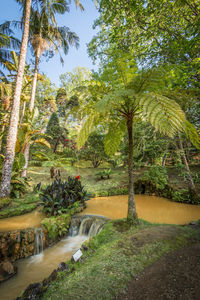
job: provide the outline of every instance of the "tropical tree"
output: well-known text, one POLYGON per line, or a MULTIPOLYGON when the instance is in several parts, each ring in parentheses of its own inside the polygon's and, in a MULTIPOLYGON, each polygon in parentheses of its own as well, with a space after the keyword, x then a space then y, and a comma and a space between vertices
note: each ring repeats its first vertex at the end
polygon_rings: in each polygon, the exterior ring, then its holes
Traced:
POLYGON ((144 1, 138 0, 132 0, 128 1, 120 0, 116 1, 100 0, 99 5, 100 18, 95 23, 96 26, 100 25, 100 32, 95 36, 90 44, 90 52, 95 57, 97 53, 103 55, 107 49, 107 41, 117 44, 118 49, 131 52, 143 65, 150 65, 159 63, 169 63, 179 69, 179 75, 176 80, 178 79, 182 86, 188 86, 199 87, 199 45, 200 41, 199 26, 200 5, 199 0, 183 0, 179 1, 175 0, 170 1, 160 0, 148 0, 144 1))
POLYGON ((94 168, 95 168, 99 167, 101 163, 107 159, 108 159, 108 157, 105 153, 103 139, 104 141, 104 135, 95 132, 91 134, 90 135, 84 147, 81 149, 79 157, 84 160, 89 161, 91 161, 92 164, 94 168))
POLYGON ((68 133, 67 129, 64 128, 60 126, 59 121, 59 119, 56 113, 54 112, 51 116, 48 123, 46 131, 46 135, 50 138, 47 138, 51 146, 53 152, 55 153, 59 144, 61 143, 65 144, 65 139, 67 139, 67 135, 68 133))
MULTIPOLYGON (((51 57, 54 51, 59 52, 60 47, 64 52, 65 56, 67 54, 69 49, 69 45, 75 45, 77 49, 79 45, 79 37, 66 26, 58 27, 56 21, 55 14, 63 14, 70 9, 69 8, 66 0, 52 0, 49 6, 49 1, 45 0, 41 2, 40 12, 38 9, 32 13, 30 24, 30 37, 35 56, 35 63, 33 80, 32 87, 31 98, 29 106, 30 111, 32 112, 34 107, 35 101, 36 86, 37 82, 39 61, 41 56, 45 51, 47 56, 49 54, 51 57)), ((24 148, 24 154, 26 163, 25 168, 22 173, 22 177, 26 177, 29 155, 29 144, 24 148)), ((82 9, 82 5, 77 0, 76 5, 82 9)), ((61 63, 63 60, 61 56, 61 63)))
POLYGON ((104 67, 104 69, 99 78, 99 81, 93 82, 90 88, 93 92, 85 101, 88 102, 86 119, 80 132, 78 140, 79 149, 85 142, 92 131, 100 124, 107 127, 107 134, 105 138, 105 150, 107 154, 111 155, 118 149, 120 141, 126 132, 128 133, 129 153, 128 169, 129 181, 128 214, 127 215, 128 219, 133 219, 137 223, 137 215, 134 198, 133 179, 133 126, 138 122, 145 121, 150 123, 164 135, 173 136, 178 132, 183 131, 187 131, 187 124, 184 112, 170 94, 169 98, 166 88, 165 76, 161 68, 156 68, 144 70, 137 70, 135 61, 126 54, 115 51, 112 57, 104 67))
POLYGON ((9 196, 10 192, 10 185, 12 170, 13 163, 15 155, 15 147, 17 136, 18 123, 19 119, 20 98, 23 80, 23 78, 27 49, 29 33, 29 24, 31 8, 31 0, 26 0, 25 5, 25 15, 23 33, 21 46, 20 53, 20 58, 18 70, 16 80, 15 88, 11 113, 10 122, 7 138, 5 157, 3 166, 0 193, 0 197, 5 197, 9 196))
MULTIPOLYGON (((20 41, 14 37, 14 34, 11 28, 11 22, 7 21, 1 24, 0 25, 0 64, 3 68, 6 62, 10 60, 11 56, 11 50, 14 49, 20 49, 20 41)), ((4 74, 1 70, 0 72, 3 76, 4 74)))

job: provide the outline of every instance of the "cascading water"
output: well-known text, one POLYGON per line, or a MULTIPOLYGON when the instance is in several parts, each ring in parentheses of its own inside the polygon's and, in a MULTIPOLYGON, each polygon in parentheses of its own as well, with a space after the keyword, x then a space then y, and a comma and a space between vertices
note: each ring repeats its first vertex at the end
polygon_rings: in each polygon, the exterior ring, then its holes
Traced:
POLYGON ((71 225, 69 231, 69 235, 72 236, 86 236, 91 237, 99 233, 102 229, 108 219, 104 218, 105 217, 93 216, 80 216, 72 218, 71 225))
POLYGON ((35 228, 35 242, 34 255, 37 255, 43 252, 43 243, 44 233, 42 228, 35 228))

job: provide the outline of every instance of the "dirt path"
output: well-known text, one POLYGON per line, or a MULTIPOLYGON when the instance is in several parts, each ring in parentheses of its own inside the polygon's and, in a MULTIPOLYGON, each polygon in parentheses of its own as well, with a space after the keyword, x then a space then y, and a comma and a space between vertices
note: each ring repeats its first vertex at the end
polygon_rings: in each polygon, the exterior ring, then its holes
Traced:
POLYGON ((131 280, 127 288, 126 294, 122 294, 117 297, 117 300, 162 300, 200 300, 200 244, 199 242, 195 244, 175 251, 167 254, 144 270, 141 274, 131 280))

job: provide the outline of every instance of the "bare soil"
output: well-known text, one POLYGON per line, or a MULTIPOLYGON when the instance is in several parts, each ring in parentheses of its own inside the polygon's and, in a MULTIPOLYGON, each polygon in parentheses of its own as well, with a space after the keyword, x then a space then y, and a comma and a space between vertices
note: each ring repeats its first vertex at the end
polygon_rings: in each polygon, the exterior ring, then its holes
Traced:
POLYGON ((125 293, 119 295, 116 299, 119 300, 162 300, 200 300, 200 242, 196 242, 196 243, 169 253, 165 255, 157 261, 143 270, 143 272, 132 278, 127 287, 125 293))

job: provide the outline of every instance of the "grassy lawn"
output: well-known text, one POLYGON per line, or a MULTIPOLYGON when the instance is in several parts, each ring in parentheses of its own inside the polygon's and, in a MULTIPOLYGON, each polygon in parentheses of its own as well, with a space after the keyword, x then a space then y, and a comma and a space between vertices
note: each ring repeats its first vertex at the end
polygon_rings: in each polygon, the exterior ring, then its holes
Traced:
POLYGON ((68 271, 66 276, 65 272, 60 273, 57 280, 52 282, 46 293, 43 295, 42 299, 57 299, 61 300, 74 299, 114 299, 118 293, 123 294, 128 283, 131 278, 143 270, 146 266, 151 264, 159 258, 165 253, 183 246, 196 240, 197 236, 193 230, 187 227, 163 225, 159 226, 151 225, 146 222, 141 222, 140 226, 136 227, 130 227, 125 220, 121 220, 107 223, 103 231, 98 235, 86 242, 87 251, 84 251, 82 261, 74 264, 68 263, 70 269, 75 269, 72 273, 68 271))

